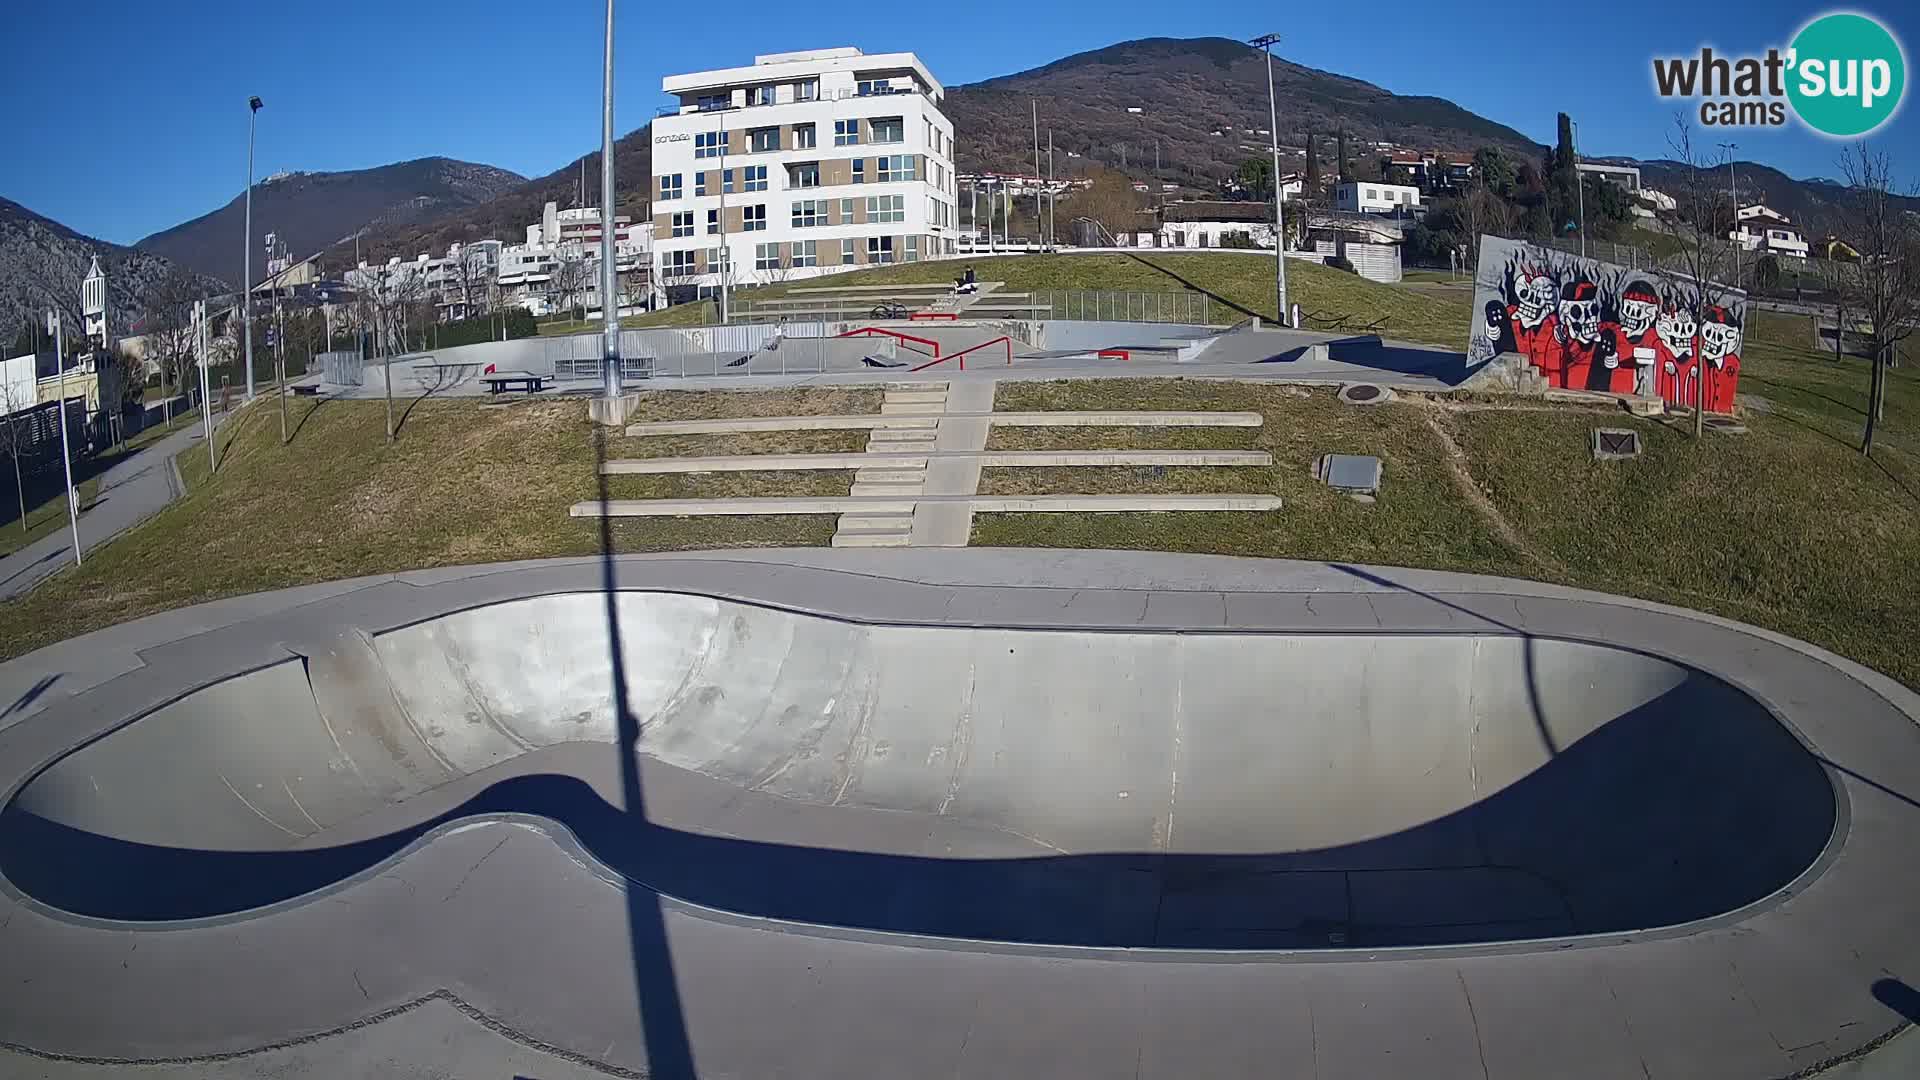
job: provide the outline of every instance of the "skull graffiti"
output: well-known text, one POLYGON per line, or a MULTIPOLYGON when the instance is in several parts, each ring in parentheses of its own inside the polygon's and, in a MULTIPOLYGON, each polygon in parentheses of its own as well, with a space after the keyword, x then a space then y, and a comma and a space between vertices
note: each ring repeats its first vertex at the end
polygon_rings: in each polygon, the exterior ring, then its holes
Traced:
POLYGON ((1709 311, 1707 320, 1700 327, 1702 357, 1716 367, 1723 367, 1727 357, 1738 352, 1740 344, 1740 329, 1732 323, 1730 314, 1723 308, 1716 306, 1709 311))
POLYGON ((1691 355, 1693 348, 1692 340, 1696 331, 1696 324, 1692 315, 1688 312, 1669 306, 1660 313, 1656 326, 1657 333, 1671 354, 1677 358, 1683 358, 1691 355))
POLYGON ((1558 307, 1558 324, 1563 340, 1590 343, 1597 339, 1599 332, 1599 298, 1596 286, 1589 281, 1570 282, 1562 291, 1558 307))
POLYGON ((1542 271, 1531 268, 1523 268, 1519 273, 1516 283, 1517 315, 1522 324, 1529 327, 1538 327, 1553 307, 1555 290, 1551 278, 1542 271))
POLYGON ((1629 338, 1639 339, 1653 326, 1660 310, 1658 299, 1651 287, 1642 282, 1636 282, 1624 291, 1620 306, 1620 327, 1629 338))

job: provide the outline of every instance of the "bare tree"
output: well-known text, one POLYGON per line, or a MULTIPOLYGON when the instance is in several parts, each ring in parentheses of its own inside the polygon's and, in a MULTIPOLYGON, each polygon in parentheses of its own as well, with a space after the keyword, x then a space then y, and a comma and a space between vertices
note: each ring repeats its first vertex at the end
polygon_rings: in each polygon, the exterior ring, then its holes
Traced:
POLYGON ((1731 290, 1719 280, 1732 265, 1733 242, 1714 224, 1719 220, 1717 204, 1725 192, 1715 188, 1714 172, 1715 165, 1694 142, 1693 131, 1684 113, 1677 113, 1667 141, 1675 159, 1684 167, 1675 196, 1681 215, 1693 224, 1678 233, 1679 251, 1658 272, 1679 286, 1675 291, 1690 301, 1689 315, 1697 333, 1692 342, 1695 367, 1694 433, 1697 441, 1704 434, 1705 392, 1706 379, 1697 328, 1704 325, 1708 309, 1719 305, 1731 290))
POLYGON ((158 283, 146 293, 143 318, 147 357, 159 370, 172 392, 166 395, 163 411, 167 422, 171 422, 171 399, 185 382, 196 360, 196 331, 192 319, 192 306, 197 296, 187 282, 179 278, 171 278, 158 283))
POLYGON ((1459 201, 1460 219, 1467 229, 1465 267, 1472 271, 1477 260, 1481 236, 1488 234, 1499 236, 1514 236, 1518 222, 1518 213, 1514 205, 1491 188, 1477 169, 1470 186, 1459 201))
POLYGON ((584 298, 593 280, 596 266, 585 258, 584 254, 571 248, 560 251, 551 272, 549 285, 556 307, 563 309, 575 309, 577 319, 584 319, 584 298))
POLYGON ((27 449, 28 432, 19 426, 17 414, 36 403, 27 396, 35 392, 31 385, 24 388, 0 375, 0 411, 4 411, 4 422, 0 422, 0 452, 4 452, 10 460, 16 484, 16 496, 19 509, 19 521, 22 532, 30 531, 27 520, 28 509, 25 503, 21 458, 27 449))
POLYGON ((1870 456, 1879 423, 1883 422, 1888 367, 1893 363, 1895 348, 1915 331, 1914 319, 1920 318, 1920 223, 1896 201, 1902 193, 1895 192, 1891 158, 1886 153, 1870 151, 1863 142, 1856 142, 1843 154, 1840 163, 1849 190, 1845 206, 1846 239, 1859 253, 1861 259, 1848 279, 1853 305, 1866 321, 1871 367, 1867 414, 1864 426, 1862 452, 1870 456))
POLYGON ((451 262, 449 267, 452 289, 458 295, 462 309, 462 317, 467 318, 490 312, 494 272, 484 250, 466 246, 451 262))
POLYGON ((376 333, 385 340, 383 365, 386 403, 386 435, 388 442, 393 442, 396 432, 393 408, 391 364, 396 353, 406 351, 406 337, 408 317, 423 301, 429 299, 425 275, 417 272, 410 266, 393 267, 374 291, 376 333))

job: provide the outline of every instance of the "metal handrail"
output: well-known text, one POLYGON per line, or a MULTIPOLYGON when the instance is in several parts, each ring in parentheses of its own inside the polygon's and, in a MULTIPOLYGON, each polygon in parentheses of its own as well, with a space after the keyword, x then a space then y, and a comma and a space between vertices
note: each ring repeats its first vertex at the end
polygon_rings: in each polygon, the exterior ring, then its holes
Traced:
POLYGON ((958 360, 960 369, 965 370, 965 355, 991 345, 1004 343, 1006 347, 1007 363, 1010 367, 1012 360, 1011 337, 1003 335, 948 355, 911 368, 909 372, 915 372, 952 360, 958 360))
POLYGON ((841 338, 856 336, 886 335, 905 341, 912 341, 931 346, 933 350, 932 355, 937 358, 940 356, 940 346, 937 341, 903 333, 899 331, 880 327, 864 327, 844 332, 835 336, 841 338))

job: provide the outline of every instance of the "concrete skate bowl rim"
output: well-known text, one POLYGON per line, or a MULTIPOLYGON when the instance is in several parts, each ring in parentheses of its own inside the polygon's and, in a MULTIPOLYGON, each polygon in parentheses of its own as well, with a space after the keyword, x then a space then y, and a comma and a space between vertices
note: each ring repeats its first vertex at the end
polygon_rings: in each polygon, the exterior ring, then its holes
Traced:
MULTIPOLYGON (((494 821, 540 831, 607 883, 650 891, 677 908, 722 922, 780 927, 817 936, 890 940, 922 946, 1122 957, 1362 959, 1432 955, 1542 951, 1683 936, 1740 922, 1804 891, 1832 864, 1844 846, 1852 816, 1846 789, 1807 738, 1772 702, 1748 687, 1684 659, 1585 635, 1486 630, 1256 630, 1213 627, 1182 630, 974 623, 943 624, 905 619, 854 618, 697 590, 647 587, 617 591, 686 597, 859 627, 1093 634, 1139 637, 1233 637, 1386 639, 1452 637, 1553 641, 1645 658, 1681 670, 1685 685, 1702 679, 1760 708, 1760 719, 1771 720, 1822 775, 1831 800, 1831 826, 1809 862, 1768 891, 1724 911, 1639 927, 1439 943, 1261 947, 1057 942, 969 936, 789 917, 704 902, 653 884, 643 865, 623 870, 614 857, 603 857, 563 816, 511 809, 466 809, 499 786, 543 777, 584 784, 575 773, 521 776, 510 771, 515 760, 541 760, 561 747, 611 747, 604 739, 581 739, 541 746, 441 785, 446 787, 506 768, 508 780, 493 779, 457 807, 390 830, 370 841, 394 841, 388 853, 351 872, 284 898, 228 912, 185 917, 121 918, 80 914, 41 900, 15 884, 0 861, 0 890, 52 917, 77 924, 148 931, 224 924, 257 918, 316 901, 383 874, 437 838, 494 821)), ((20 793, 61 762, 178 702, 226 682, 309 658, 290 651, 286 658, 253 664, 180 689, 39 764, 0 796, 0 814, 11 812, 20 793)), ((488 608, 545 597, 599 594, 589 590, 557 588, 455 606, 368 632, 376 637, 488 608)), ((1461 814, 1500 794, 1493 790, 1458 810, 1403 830, 1408 833, 1461 814)), ((1098 852, 1021 858, 1034 863, 1096 858, 1098 852)), ((1129 849, 1119 855, 1131 858, 1182 858, 1181 853, 1129 849)), ((1005 862, 1011 859, 948 860, 926 857, 931 861, 1005 862)), ((295 848, 287 854, 334 850, 295 848)), ((400 807, 418 796, 409 796, 389 806, 400 807)), ((164 849, 209 854, 198 848, 164 849)), ((1620 717, 1594 727, 1597 734, 1620 717)), ((803 851, 831 850, 788 845, 803 851)))

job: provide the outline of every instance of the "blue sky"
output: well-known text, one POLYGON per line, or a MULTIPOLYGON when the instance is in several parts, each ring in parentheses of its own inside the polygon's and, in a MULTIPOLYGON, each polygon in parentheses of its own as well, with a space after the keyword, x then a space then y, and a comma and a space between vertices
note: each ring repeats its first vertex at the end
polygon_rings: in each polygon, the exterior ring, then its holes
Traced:
MULTIPOLYGON (((504 3, 487 0, 329 0, 311 4, 123 0, 7 0, 8 55, 0 67, 0 101, 6 102, 0 194, 84 232, 123 244, 216 208, 245 186, 246 96, 262 95, 256 171, 353 169, 437 154, 543 175, 597 145, 602 4, 597 0, 504 3)), ((953 9, 828 0, 679 5, 620 0, 615 123, 623 133, 652 117, 662 74, 749 62, 753 53, 852 44, 873 51, 912 49, 949 85, 1005 74, 1133 37, 1286 35, 1280 53, 1299 63, 1375 82, 1395 92, 1446 97, 1547 143, 1562 109, 1579 121, 1583 154, 1664 157, 1673 107, 1656 99, 1648 69, 1651 56, 1783 47, 1802 23, 1831 7, 1774 0, 1683 4, 1665 0, 1615 0, 1566 17, 1565 8, 1379 0, 1361 7, 1304 5, 1280 15, 1270 3, 1229 0, 1193 9, 1153 0, 1104 0, 1095 19, 1080 6, 980 0, 953 9)), ((1833 175, 1840 145, 1794 126, 1739 133, 1740 155, 1800 176, 1833 175)), ((1920 176, 1920 112, 1910 104, 1870 141, 1892 154, 1903 176, 1920 176)), ((1904 3, 1852 5, 1891 26, 1913 56, 1920 42, 1920 18, 1904 3)))

